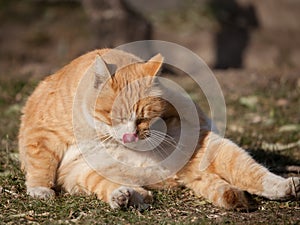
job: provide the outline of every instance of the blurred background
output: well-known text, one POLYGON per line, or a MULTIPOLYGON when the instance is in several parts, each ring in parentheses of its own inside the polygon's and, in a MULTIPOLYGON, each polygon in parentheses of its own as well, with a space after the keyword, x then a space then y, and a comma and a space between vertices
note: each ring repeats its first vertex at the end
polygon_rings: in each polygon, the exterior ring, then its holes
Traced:
POLYGON ((200 56, 211 68, 218 69, 296 69, 300 68, 300 0, 225 0, 188 0, 184 1, 176 0, 81 0, 0 0, 0 60, 1 76, 28 77, 42 77, 53 72, 74 58, 95 48, 114 47, 124 43, 138 40, 151 39, 165 40, 180 44, 190 49, 200 56))
MULTIPOLYGON (((50 0, 0 0, 0 131, 1 137, 10 136, 14 144, 17 135, 21 110, 26 100, 41 79, 53 73, 76 57, 96 48, 115 47, 122 44, 138 40, 155 39, 177 43, 190 49, 203 59, 213 71, 220 84, 226 100, 228 121, 227 133, 236 132, 240 136, 244 130, 254 130, 253 136, 257 139, 267 138, 266 134, 274 140, 283 136, 281 132, 272 133, 282 128, 289 139, 300 140, 300 62, 300 0, 294 0, 166 0, 50 0), (257 136, 258 129, 266 129, 265 136, 257 136)), ((197 85, 177 71, 167 68, 166 72, 190 93, 191 97, 206 109, 208 105, 197 85)))

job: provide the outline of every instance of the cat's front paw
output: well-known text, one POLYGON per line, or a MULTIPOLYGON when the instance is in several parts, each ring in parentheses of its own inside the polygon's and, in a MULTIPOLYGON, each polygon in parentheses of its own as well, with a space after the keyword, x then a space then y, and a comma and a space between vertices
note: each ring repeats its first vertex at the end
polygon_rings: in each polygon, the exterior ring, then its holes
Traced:
POLYGON ((140 193, 129 187, 127 187, 121 186, 121 187, 113 191, 110 196, 109 201, 109 205, 114 209, 123 208, 127 208, 131 206, 132 206, 140 210, 144 210, 149 207, 149 204, 147 204, 144 202, 144 198, 140 193))
POLYGON ((51 189, 46 187, 39 186, 37 187, 27 187, 27 194, 31 196, 32 197, 42 199, 46 199, 53 198, 55 196, 55 192, 51 189))
POLYGON ((130 199, 134 191, 133 189, 126 187, 120 187, 112 192, 110 196, 109 203, 111 207, 111 208, 115 209, 120 208, 125 208, 129 206, 130 199))

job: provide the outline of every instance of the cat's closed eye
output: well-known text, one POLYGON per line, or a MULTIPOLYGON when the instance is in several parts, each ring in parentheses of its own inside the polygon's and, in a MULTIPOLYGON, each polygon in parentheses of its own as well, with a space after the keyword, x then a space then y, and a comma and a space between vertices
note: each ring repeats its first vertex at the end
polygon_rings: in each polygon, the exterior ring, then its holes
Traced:
POLYGON ((148 122, 152 119, 151 118, 147 117, 139 117, 136 121, 137 124, 144 122, 148 122))

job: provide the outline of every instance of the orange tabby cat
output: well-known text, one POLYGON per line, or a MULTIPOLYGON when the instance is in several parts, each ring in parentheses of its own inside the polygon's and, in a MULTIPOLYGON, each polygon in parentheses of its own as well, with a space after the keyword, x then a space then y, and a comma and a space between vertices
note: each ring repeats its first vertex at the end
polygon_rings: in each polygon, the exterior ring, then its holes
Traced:
MULTIPOLYGON (((181 118, 171 103, 159 96, 168 89, 158 84, 155 79, 163 63, 163 57, 158 54, 145 63, 134 55, 118 50, 104 49, 93 51, 78 58, 40 83, 24 107, 19 137, 19 145, 22 168, 26 174, 27 193, 33 197, 47 199, 55 196, 54 187, 61 187, 70 193, 78 193, 95 194, 113 208, 132 206, 140 207, 151 201, 152 197, 147 188, 161 188, 178 184, 183 184, 194 191, 197 195, 205 197, 215 205, 229 209, 240 208, 247 208, 249 204, 244 191, 271 199, 286 199, 296 196, 300 191, 300 178, 283 178, 273 174, 257 163, 242 149, 230 141, 219 136, 210 129, 210 122, 199 108, 197 111, 201 127, 197 135, 198 142, 195 151, 184 167, 175 174, 154 184, 149 181, 158 175, 153 166, 147 175, 138 174, 140 168, 133 173, 121 169, 116 161, 107 159, 107 155, 97 154, 104 150, 117 159, 135 168, 152 165, 167 157, 158 151, 162 149, 167 154, 175 150, 169 150, 176 142, 181 125, 180 120, 188 120, 192 124, 191 118, 181 118), (134 151, 125 144, 134 145, 143 142, 153 144, 150 139, 160 138, 159 133, 151 132, 152 121, 160 117, 166 125, 167 134, 162 140, 161 146, 156 148, 157 155, 150 151, 134 151), (120 177, 129 183, 121 184, 107 175, 120 177), (210 162, 201 169, 204 157, 210 162), (93 126, 98 127, 96 132, 93 126)), ((181 146, 181 151, 185 152, 185 146, 181 146)))

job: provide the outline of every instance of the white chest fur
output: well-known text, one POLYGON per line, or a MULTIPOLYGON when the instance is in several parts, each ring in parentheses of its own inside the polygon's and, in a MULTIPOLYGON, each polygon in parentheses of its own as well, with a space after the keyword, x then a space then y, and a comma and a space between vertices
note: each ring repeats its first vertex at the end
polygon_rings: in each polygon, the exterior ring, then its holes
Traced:
POLYGON ((173 175, 172 171, 166 168, 164 164, 164 160, 156 150, 146 151, 140 151, 132 150, 120 144, 112 143, 104 145, 95 141, 85 141, 76 145, 70 146, 66 152, 60 166, 62 168, 73 163, 82 163, 84 168, 88 167, 93 170, 97 171, 100 175, 114 182, 129 185, 147 185, 159 182, 165 179, 171 175, 173 175))

